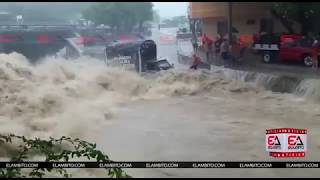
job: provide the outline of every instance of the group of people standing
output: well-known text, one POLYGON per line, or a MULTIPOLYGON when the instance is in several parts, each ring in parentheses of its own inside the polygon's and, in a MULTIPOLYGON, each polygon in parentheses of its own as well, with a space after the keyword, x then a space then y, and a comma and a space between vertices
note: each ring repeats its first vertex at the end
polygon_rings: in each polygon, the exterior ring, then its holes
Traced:
POLYGON ((195 37, 192 38, 191 41, 194 51, 194 53, 197 53, 199 49, 203 49, 206 53, 207 60, 209 60, 209 58, 212 53, 213 49, 212 44, 213 46, 213 40, 212 40, 205 34, 203 34, 201 38, 201 42, 200 46, 198 43, 198 39, 195 37))
MULTIPOLYGON (((243 59, 244 53, 247 49, 245 45, 240 43, 240 40, 236 36, 232 36, 231 43, 228 38, 218 35, 215 41, 211 40, 204 32, 202 36, 201 35, 200 45, 198 44, 198 40, 195 36, 191 41, 194 51, 192 57, 192 62, 191 69, 196 69, 201 62, 199 55, 200 48, 206 55, 206 62, 211 64, 213 59, 213 55, 215 55, 215 59, 217 59, 219 55, 223 61, 224 66, 227 65, 234 66, 237 62, 241 63, 243 59)), ((308 41, 312 46, 312 61, 313 69, 318 69, 319 65, 318 58, 318 54, 320 50, 320 37, 316 38, 309 38, 308 41)))
POLYGON ((192 64, 191 69, 197 69, 197 67, 201 61, 200 62, 200 58, 198 55, 199 49, 201 49, 205 52, 206 56, 206 61, 209 63, 213 58, 214 54, 217 59, 219 55, 224 60, 229 60, 234 61, 234 59, 239 58, 232 53, 230 52, 238 52, 239 50, 239 56, 242 56, 243 52, 239 45, 239 42, 237 42, 235 37, 233 37, 232 46, 229 45, 229 40, 226 38, 219 35, 218 35, 216 40, 214 41, 211 39, 204 33, 201 38, 201 44, 199 45, 196 37, 192 38, 191 41, 194 51, 192 58, 192 64))

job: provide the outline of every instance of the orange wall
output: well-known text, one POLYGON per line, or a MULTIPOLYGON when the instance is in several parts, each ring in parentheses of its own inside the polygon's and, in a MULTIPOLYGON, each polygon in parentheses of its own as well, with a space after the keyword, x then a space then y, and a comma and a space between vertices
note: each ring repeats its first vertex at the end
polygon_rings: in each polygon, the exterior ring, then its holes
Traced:
MULTIPOLYGON (((260 20, 263 18, 272 18, 272 14, 270 12, 270 3, 266 2, 232 2, 232 15, 233 25, 239 32, 239 34, 251 34, 258 33, 260 28, 260 20), (249 19, 255 21, 255 24, 250 25, 246 24, 249 19)), ((203 32, 213 38, 217 36, 217 22, 222 21, 228 21, 228 13, 229 11, 228 6, 228 2, 190 2, 190 18, 196 18, 201 19, 203 23, 203 32)), ((275 18, 273 18, 274 26, 274 32, 286 32, 286 30, 282 24, 275 18)), ((298 29, 300 28, 296 23, 294 28, 298 29)))
POLYGON ((201 18, 216 17, 220 17, 227 16, 227 4, 224 2, 190 2, 190 14, 191 18, 201 18))
MULTIPOLYGON (((228 17, 228 2, 190 2, 190 14, 191 18, 202 18, 200 19, 206 18, 227 17, 228 17)), ((266 16, 268 13, 269 3, 259 2, 235 2, 232 4, 232 8, 233 16, 238 16, 238 17, 251 15, 250 16, 252 17, 259 16, 266 16)))

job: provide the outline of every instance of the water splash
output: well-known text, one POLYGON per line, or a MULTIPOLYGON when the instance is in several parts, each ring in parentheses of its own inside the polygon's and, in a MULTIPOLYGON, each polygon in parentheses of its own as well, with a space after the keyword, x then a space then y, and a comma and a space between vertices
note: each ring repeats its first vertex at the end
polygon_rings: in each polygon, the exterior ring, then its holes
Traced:
MULTIPOLYGON (((114 117, 117 113, 117 108, 128 102, 137 100, 167 98, 175 96, 212 96, 218 94, 222 97, 238 96, 267 99, 281 99, 282 95, 267 92, 263 89, 280 92, 291 92, 301 96, 319 100, 320 98, 319 92, 320 84, 318 80, 302 80, 298 78, 285 77, 224 69, 194 71, 184 70, 173 70, 142 76, 120 68, 109 68, 101 61, 85 57, 73 60, 57 59, 48 57, 41 63, 37 65, 30 65, 25 57, 18 54, 0 54, 0 121, 1 125, 0 129, 1 133, 13 133, 26 136, 46 138, 50 136, 59 137, 63 135, 82 138, 88 140, 95 139, 95 133, 113 123, 114 117)), ((86 173, 97 177, 93 170, 86 173)), ((6 156, 1 147, 0 155, 6 156)))

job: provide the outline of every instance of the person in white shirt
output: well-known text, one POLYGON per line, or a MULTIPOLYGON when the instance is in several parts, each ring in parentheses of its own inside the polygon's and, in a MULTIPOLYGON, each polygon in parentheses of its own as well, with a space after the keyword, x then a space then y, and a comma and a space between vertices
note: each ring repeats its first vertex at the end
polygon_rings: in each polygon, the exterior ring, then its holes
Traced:
POLYGON ((21 15, 17 15, 16 18, 18 25, 22 25, 23 23, 23 16, 21 15))

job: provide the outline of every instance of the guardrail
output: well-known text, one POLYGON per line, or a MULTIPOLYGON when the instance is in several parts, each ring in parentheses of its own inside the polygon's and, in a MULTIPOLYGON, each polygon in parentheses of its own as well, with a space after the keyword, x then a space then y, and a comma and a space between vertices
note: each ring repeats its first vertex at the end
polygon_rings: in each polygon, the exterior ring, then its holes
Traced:
POLYGON ((0 29, 3 30, 10 30, 15 29, 22 30, 45 29, 89 29, 89 27, 81 27, 74 25, 45 25, 41 24, 23 25, 12 25, 0 24, 0 29))

